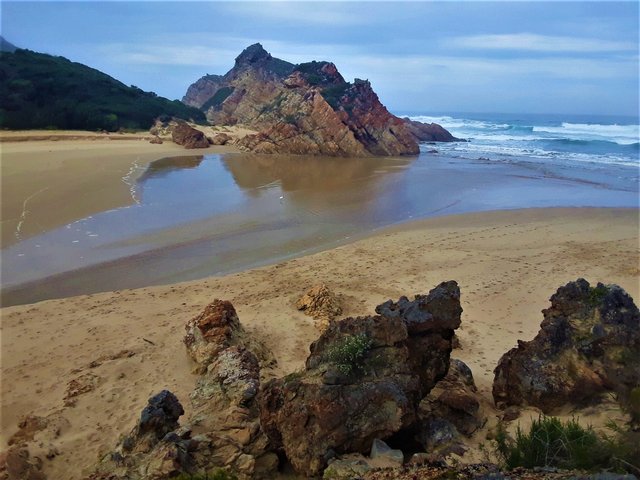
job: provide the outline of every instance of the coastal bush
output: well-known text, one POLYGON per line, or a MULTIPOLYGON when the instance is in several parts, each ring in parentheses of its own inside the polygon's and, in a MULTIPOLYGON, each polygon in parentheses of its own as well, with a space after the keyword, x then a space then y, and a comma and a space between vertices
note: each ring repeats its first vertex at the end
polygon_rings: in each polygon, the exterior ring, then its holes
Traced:
POLYGON ((364 360, 372 345, 371 339, 365 334, 349 335, 337 342, 328 349, 328 360, 335 365, 340 372, 346 375, 350 375, 353 373, 362 373, 364 370, 364 360))
POLYGON ((351 86, 351 83, 346 83, 331 86, 326 88, 322 90, 322 95, 325 100, 335 111, 339 106, 339 102, 346 92, 351 86))
POLYGON ((202 106, 202 110, 205 111, 212 107, 216 108, 220 107, 225 100, 232 94, 234 90, 234 86, 225 86, 216 91, 216 93, 202 106))
POLYGON ((539 467, 553 467, 567 469, 593 470, 610 469, 639 473, 637 437, 634 432, 628 432, 610 425, 616 435, 610 436, 599 435, 590 427, 584 428, 574 419, 564 422, 555 417, 542 416, 533 422, 528 432, 523 431, 519 426, 513 440, 501 426, 498 430, 495 439, 495 452, 506 468, 511 469, 518 467, 532 468, 539 467))
POLYGON ((63 58, 20 49, 14 53, 0 52, 0 114, 0 127, 14 129, 48 128, 116 131, 121 129, 144 130, 150 128, 156 118, 165 115, 201 122, 206 121, 203 112, 179 102, 159 97, 154 92, 145 92, 134 86, 128 86, 99 71, 63 58))
POLYGON ((176 477, 175 476, 175 480, 237 480, 237 476, 234 474, 222 468, 219 468, 209 473, 199 474, 195 474, 183 473, 176 477))

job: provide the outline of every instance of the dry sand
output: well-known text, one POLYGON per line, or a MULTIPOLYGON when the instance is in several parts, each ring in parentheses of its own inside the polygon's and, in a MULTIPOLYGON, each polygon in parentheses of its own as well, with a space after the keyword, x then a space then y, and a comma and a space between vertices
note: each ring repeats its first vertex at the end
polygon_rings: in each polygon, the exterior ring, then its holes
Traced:
MULTIPOLYGON (((502 354, 515 345, 517 339, 531 339, 537 331, 550 295, 560 286, 581 276, 592 282, 618 283, 636 299, 640 298, 637 209, 534 209, 483 213, 429 219, 378 232, 375 236, 328 251, 233 275, 172 285, 54 300, 2 309, 2 425, 3 441, 16 430, 18 419, 27 414, 48 416, 53 426, 36 437, 42 444, 33 451, 43 457, 53 446, 58 453, 52 460, 44 460, 49 478, 75 479, 117 442, 118 435, 132 428, 148 397, 166 387, 174 392, 189 411, 188 395, 195 383, 182 342, 185 323, 215 297, 232 301, 244 326, 271 347, 278 361, 278 367, 267 375, 279 375, 302 368, 311 341, 318 335, 313 320, 294 309, 294 302, 312 285, 323 281, 344 298, 345 316, 372 313, 375 305, 390 298, 426 292, 442 280, 457 279, 462 290, 463 324, 459 332, 462 348, 452 354, 468 363, 483 394, 489 399, 492 370, 502 354), (65 406, 63 400, 68 383, 76 378, 94 388, 78 396, 76 406, 65 406)), ((602 408, 586 413, 585 420, 600 424, 609 412, 602 408)), ((485 439, 481 432, 475 440, 485 439)))
MULTIPOLYGON (((94 132, 60 131, 0 131, 0 169, 2 206, 0 216, 1 244, 3 248, 23 239, 88 216, 94 213, 132 204, 131 186, 146 164, 157 159, 174 156, 237 152, 234 146, 212 146, 206 149, 187 150, 164 137, 164 144, 149 144, 149 134, 98 134, 94 132)), ((233 138, 247 134, 249 130, 236 127, 199 127, 209 136, 223 131, 233 138)))

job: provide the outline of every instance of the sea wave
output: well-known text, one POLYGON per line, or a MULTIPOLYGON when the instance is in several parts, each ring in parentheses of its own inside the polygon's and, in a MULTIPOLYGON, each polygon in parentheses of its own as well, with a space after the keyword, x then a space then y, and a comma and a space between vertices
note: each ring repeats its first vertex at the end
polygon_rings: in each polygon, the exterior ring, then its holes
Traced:
POLYGON ((503 157, 510 156, 527 157, 540 160, 550 159, 631 166, 639 166, 640 140, 640 125, 619 123, 582 123, 565 121, 543 116, 515 116, 511 120, 502 115, 494 119, 490 118, 482 119, 443 115, 439 116, 417 115, 408 118, 427 123, 437 123, 448 129, 455 136, 469 141, 465 143, 459 143, 448 146, 441 145, 439 150, 471 158, 494 156, 503 157))
POLYGON ((615 124, 577 123, 563 122, 558 125, 536 125, 498 122, 487 120, 466 119, 448 116, 436 116, 416 115, 408 118, 426 123, 437 123, 450 130, 455 135, 470 138, 482 137, 499 141, 508 140, 539 140, 563 138, 568 140, 599 141, 606 141, 623 145, 635 144, 640 142, 640 125, 634 124, 615 124), (493 137, 489 137, 495 132, 499 132, 493 137))
POLYGON ((582 140, 586 141, 595 140, 604 140, 614 142, 622 145, 638 143, 640 135, 640 126, 636 125, 619 125, 615 124, 611 125, 593 124, 578 124, 563 122, 561 126, 556 127, 552 126, 533 126, 533 132, 543 133, 560 136, 572 140, 582 140))

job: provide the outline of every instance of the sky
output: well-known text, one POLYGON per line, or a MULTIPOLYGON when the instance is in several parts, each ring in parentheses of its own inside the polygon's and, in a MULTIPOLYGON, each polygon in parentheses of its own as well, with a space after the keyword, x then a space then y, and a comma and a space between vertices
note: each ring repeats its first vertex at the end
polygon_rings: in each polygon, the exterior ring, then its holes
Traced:
POLYGON ((368 79, 384 104, 394 113, 434 113, 479 112, 639 115, 639 2, 587 1, 546 1, 346 2, 160 2, 156 1, 64 2, 0 1, 0 24, 3 37, 19 47, 61 56, 96 68, 124 82, 172 99, 181 99, 189 85, 205 74, 224 74, 232 67, 235 57, 246 47, 259 41, 273 56, 295 63, 313 60, 331 60, 347 80, 368 79))

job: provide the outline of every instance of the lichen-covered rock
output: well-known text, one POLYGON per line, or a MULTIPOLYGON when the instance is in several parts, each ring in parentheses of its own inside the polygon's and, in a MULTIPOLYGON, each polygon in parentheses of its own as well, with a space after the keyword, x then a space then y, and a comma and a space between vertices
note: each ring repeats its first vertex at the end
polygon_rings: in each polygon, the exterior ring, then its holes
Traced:
POLYGON ((551 299, 551 307, 543 311, 544 319, 537 335, 532 341, 518 341, 518 346, 503 355, 494 372, 493 396, 497 405, 532 405, 548 413, 565 404, 575 404, 592 398, 597 394, 614 390, 624 399, 633 388, 640 385, 640 314, 631 297, 620 286, 597 284, 594 288, 583 278, 558 289, 551 299))
POLYGON ((423 423, 428 422, 433 419, 446 419, 463 435, 469 436, 484 425, 487 419, 481 408, 481 399, 474 382, 471 370, 465 363, 457 359, 451 359, 448 373, 431 391, 420 403, 419 415, 423 423))
POLYGON ((460 322, 459 288, 455 282, 444 282, 425 296, 417 296, 413 302, 403 298, 398 303, 388 302, 375 309, 380 315, 345 319, 331 323, 329 327, 312 346, 304 372, 268 382, 263 388, 259 398, 261 423, 273 447, 282 450, 298 473, 306 475, 317 475, 326 467, 329 460, 339 454, 351 452, 368 453, 375 439, 385 439, 400 431, 415 427, 419 402, 448 371, 453 332, 460 322), (362 338, 367 342, 349 344, 362 351, 344 351, 345 339, 362 338), (357 357, 359 365, 350 372, 340 367, 336 362, 350 362, 357 357))
POLYGON ((245 336, 233 305, 229 302, 216 299, 205 307, 204 311, 188 322, 185 327, 187 332, 184 338, 184 342, 187 348, 187 352, 197 365, 196 370, 201 373, 205 371, 210 363, 225 349, 242 342, 239 338, 245 336))
POLYGON ((205 148, 209 148, 209 142, 203 132, 200 131, 190 126, 184 122, 177 122, 173 128, 171 133, 173 142, 183 146, 187 149, 205 148))
POLYGON ((450 453, 461 453, 465 449, 460 440, 460 435, 470 436, 485 424, 487 419, 482 407, 482 398, 475 385, 471 371, 465 363, 457 359, 451 359, 448 373, 420 402, 418 414, 420 420, 416 435, 416 439, 426 451, 430 452, 431 458, 440 458, 450 453))
POLYGON ((329 322, 342 313, 342 309, 338 297, 324 284, 319 284, 308 290, 296 303, 296 308, 301 311, 317 320, 319 329, 323 331, 328 328, 329 322))
POLYGON ((255 346, 264 360, 266 355, 261 346, 247 338, 232 303, 216 299, 186 324, 185 342, 188 352, 197 364, 197 371, 200 375, 191 396, 191 415, 182 427, 176 422, 184 410, 174 395, 165 391, 151 398, 134 430, 125 438, 114 452, 104 458, 91 480, 133 480, 170 478, 181 473, 193 474, 207 472, 220 468, 231 469, 240 479, 259 478, 270 478, 278 465, 277 457, 267 450, 268 441, 260 426, 258 408, 255 398, 260 386, 260 365, 258 357, 249 348, 255 346))

